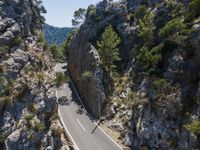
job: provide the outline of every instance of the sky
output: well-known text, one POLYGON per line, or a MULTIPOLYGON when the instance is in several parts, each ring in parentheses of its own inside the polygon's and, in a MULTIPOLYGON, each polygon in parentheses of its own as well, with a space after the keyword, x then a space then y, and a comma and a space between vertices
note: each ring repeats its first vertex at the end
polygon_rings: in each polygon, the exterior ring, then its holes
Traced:
POLYGON ((46 24, 47 23, 54 26, 59 27, 71 27, 71 19, 72 21, 74 11, 78 9, 79 8, 86 8, 91 4, 96 4, 96 3, 101 0, 43 0, 43 4, 47 11, 47 14, 44 14, 46 20, 46 24))

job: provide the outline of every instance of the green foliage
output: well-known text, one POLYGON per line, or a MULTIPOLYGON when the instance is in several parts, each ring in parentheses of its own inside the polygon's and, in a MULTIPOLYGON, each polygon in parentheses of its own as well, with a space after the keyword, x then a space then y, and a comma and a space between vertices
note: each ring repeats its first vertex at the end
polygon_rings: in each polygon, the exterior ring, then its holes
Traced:
POLYGON ((86 9, 80 8, 74 12, 74 17, 73 15, 74 19, 72 19, 72 24, 74 27, 78 27, 84 22, 86 11, 86 9))
POLYGON ((154 14, 150 12, 148 12, 144 17, 144 18, 139 20, 139 23, 138 36, 141 37, 144 41, 146 43, 149 45, 152 43, 154 35, 154 31, 156 27, 155 26, 153 22, 154 20, 154 14))
POLYGON ((173 19, 179 16, 181 16, 185 14, 184 4, 181 2, 180 2, 173 0, 165 0, 166 7, 165 5, 166 9, 168 9, 170 12, 170 14, 169 14, 171 17, 173 19))
POLYGON ((37 73, 37 77, 40 83, 43 83, 45 80, 45 76, 44 71, 41 71, 37 73))
POLYGON ((86 79, 90 79, 93 75, 91 71, 85 71, 81 74, 81 78, 86 79))
POLYGON ((120 37, 117 34, 114 30, 113 31, 112 25, 109 25, 105 30, 103 34, 102 33, 102 37, 101 41, 97 41, 98 51, 100 55, 101 63, 103 66, 105 70, 105 71, 110 72, 115 71, 116 67, 115 62, 120 61, 119 50, 117 47, 117 46, 121 41, 120 37))
POLYGON ((8 52, 9 54, 9 49, 11 49, 7 46, 0 46, 0 57, 1 57, 7 54, 8 52))
POLYGON ((63 49, 64 47, 64 54, 67 59, 69 54, 70 45, 72 41, 73 37, 77 31, 78 30, 73 30, 71 31, 70 31, 68 35, 65 43, 63 49))
POLYGON ((4 149, 5 143, 6 138, 4 134, 0 133, 0 149, 4 149))
POLYGON ((59 47, 55 45, 51 45, 49 48, 50 51, 53 57, 56 61, 60 61, 65 59, 64 54, 64 49, 61 47, 59 47))
POLYGON ((68 76, 61 72, 57 72, 56 74, 56 78, 55 81, 57 85, 60 85, 64 83, 69 82, 69 80, 70 80, 68 76))
POLYGON ((186 125, 185 126, 187 130, 191 133, 198 135, 200 135, 200 121, 194 121, 190 123, 189 123, 186 125))
POLYGON ((160 80, 155 80, 154 82, 154 86, 159 89, 164 87, 164 85, 165 87, 167 83, 165 79, 158 79, 160 80))
POLYGON ((134 93, 133 91, 129 93, 128 96, 122 99, 122 103, 126 105, 129 105, 134 103, 137 97, 135 91, 134 93))
POLYGON ((23 39, 19 36, 18 36, 13 39, 15 40, 12 40, 11 47, 14 46, 18 46, 23 43, 23 39))
POLYGON ((60 137, 63 132, 64 134, 64 129, 60 127, 55 128, 53 129, 53 133, 56 137, 60 137))
POLYGON ((150 50, 145 45, 140 49, 139 53, 136 57, 136 60, 138 64, 141 68, 143 70, 149 73, 150 74, 154 73, 156 70, 158 62, 160 61, 162 57, 161 52, 161 50, 163 46, 162 44, 160 45, 159 45, 155 47, 150 50))
POLYGON ((193 18, 200 16, 200 0, 191 0, 189 4, 189 15, 190 19, 193 18))
POLYGON ((180 36, 181 31, 186 28, 186 25, 184 23, 182 18, 176 18, 174 19, 169 21, 160 31, 160 35, 165 38, 168 38, 174 36, 172 35, 176 35, 176 38, 179 34, 180 36))
POLYGON ((34 118, 34 115, 32 114, 27 115, 25 116, 25 120, 30 121, 34 118))
POLYGON ((135 16, 134 13, 129 13, 126 17, 127 21, 131 21, 134 17, 135 16))
POLYGON ((39 132, 43 132, 45 130, 45 126, 44 125, 40 123, 35 121, 34 124, 35 129, 39 132))
POLYGON ((97 11, 98 10, 94 7, 89 7, 87 10, 87 17, 94 21, 95 22, 99 21, 101 18, 98 14, 97 11))
POLYGON ((52 44, 56 44, 54 45, 61 46, 65 41, 67 36, 73 29, 74 28, 65 27, 67 28, 62 28, 56 27, 46 24, 45 23, 44 33, 46 41, 51 45, 52 44))
POLYGON ((38 43, 43 42, 45 41, 44 36, 44 34, 42 33, 40 33, 37 40, 38 43))

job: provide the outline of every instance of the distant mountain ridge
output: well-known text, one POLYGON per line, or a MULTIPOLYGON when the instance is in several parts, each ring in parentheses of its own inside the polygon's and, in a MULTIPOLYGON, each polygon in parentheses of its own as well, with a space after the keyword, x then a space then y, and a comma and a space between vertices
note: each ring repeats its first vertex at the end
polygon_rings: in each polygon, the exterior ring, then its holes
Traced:
POLYGON ((66 39, 68 34, 73 28, 67 27, 55 27, 51 25, 45 24, 44 32, 45 34, 45 38, 49 44, 55 44, 59 46, 63 44, 66 39))

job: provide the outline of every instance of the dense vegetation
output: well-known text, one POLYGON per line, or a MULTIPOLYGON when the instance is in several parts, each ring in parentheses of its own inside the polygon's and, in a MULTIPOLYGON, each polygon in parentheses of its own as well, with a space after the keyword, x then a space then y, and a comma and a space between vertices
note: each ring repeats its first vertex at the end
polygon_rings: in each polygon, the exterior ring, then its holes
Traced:
POLYGON ((72 24, 74 27, 78 27, 84 22, 86 11, 86 9, 80 8, 79 9, 75 11, 73 17, 75 18, 73 19, 72 20, 72 24))
POLYGON ((65 41, 68 34, 72 29, 73 28, 65 27, 67 28, 62 28, 56 27, 46 24, 45 25, 44 31, 45 35, 45 38, 48 42, 50 44, 57 44, 55 45, 61 46, 65 41))
POLYGON ((106 73, 107 71, 109 74, 113 71, 115 71, 116 67, 115 62, 119 61, 120 59, 119 52, 119 48, 118 50, 117 46, 121 41, 120 37, 117 34, 113 29, 113 28, 110 24, 105 30, 103 34, 102 35, 102 40, 97 42, 98 49, 101 60, 101 63, 106 73))

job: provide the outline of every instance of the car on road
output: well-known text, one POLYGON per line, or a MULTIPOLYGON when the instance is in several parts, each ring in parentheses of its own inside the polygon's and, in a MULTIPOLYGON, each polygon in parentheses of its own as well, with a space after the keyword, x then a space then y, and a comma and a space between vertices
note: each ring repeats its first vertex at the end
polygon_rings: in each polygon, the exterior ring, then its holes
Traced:
POLYGON ((82 106, 79 106, 77 110, 76 111, 77 114, 82 114, 84 111, 82 106))
POLYGON ((63 97, 58 98, 58 103, 61 105, 68 105, 69 103, 69 101, 67 97, 65 96, 61 96, 63 97))

